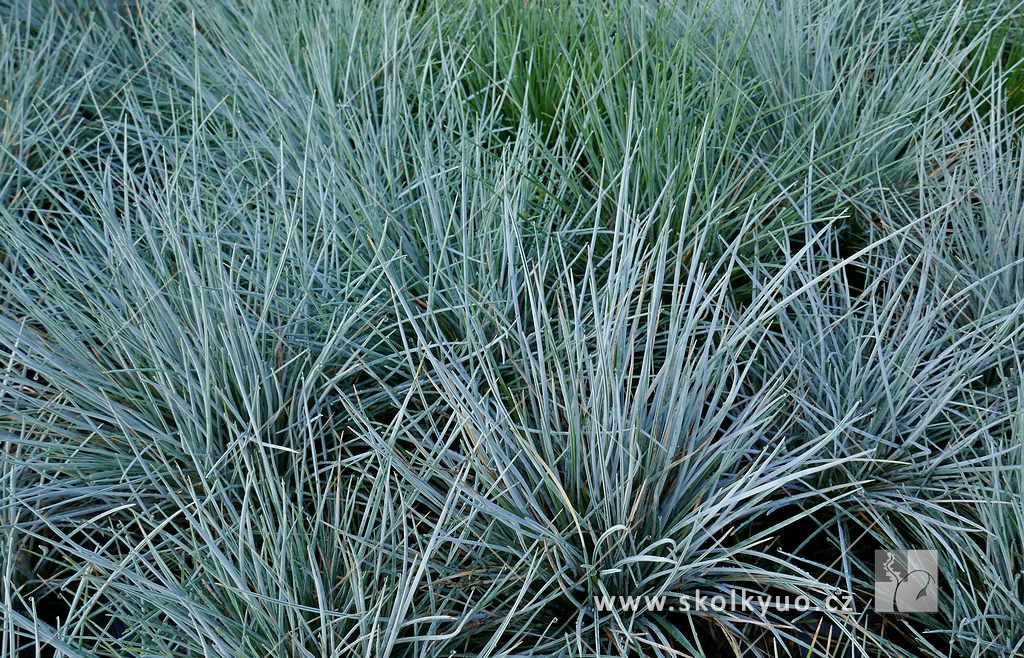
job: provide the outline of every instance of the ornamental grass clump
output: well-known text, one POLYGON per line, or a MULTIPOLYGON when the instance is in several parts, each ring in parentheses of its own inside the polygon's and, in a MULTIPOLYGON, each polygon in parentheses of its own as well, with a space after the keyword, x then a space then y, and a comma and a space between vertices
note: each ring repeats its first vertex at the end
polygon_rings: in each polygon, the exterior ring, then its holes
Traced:
POLYGON ((2 656, 470 657, 780 656, 975 658, 1024 654, 1024 493, 1024 232, 1021 7, 1001 2, 810 0, 662 2, 320 2, 0 0, 0 527, 2 656), (940 558, 935 611, 886 613, 875 606, 875 551, 934 550, 940 558), (803 601, 802 606, 738 605, 735 601, 803 601))

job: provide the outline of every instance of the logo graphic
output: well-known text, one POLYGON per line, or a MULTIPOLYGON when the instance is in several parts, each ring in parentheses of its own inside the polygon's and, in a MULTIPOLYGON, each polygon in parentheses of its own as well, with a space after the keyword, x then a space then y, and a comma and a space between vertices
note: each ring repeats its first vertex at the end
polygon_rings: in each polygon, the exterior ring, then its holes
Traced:
POLYGON ((931 613, 938 612, 938 561, 937 552, 932 550, 875 550, 875 611, 880 612, 920 612, 931 613))

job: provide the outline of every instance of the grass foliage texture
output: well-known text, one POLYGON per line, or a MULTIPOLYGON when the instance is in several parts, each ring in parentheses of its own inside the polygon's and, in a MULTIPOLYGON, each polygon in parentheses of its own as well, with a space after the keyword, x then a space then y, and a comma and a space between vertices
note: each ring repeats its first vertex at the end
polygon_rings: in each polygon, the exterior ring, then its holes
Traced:
POLYGON ((979 657, 1024 655, 1024 82, 1021 7, 1012 2, 944 0, 522 1, 0 0, 0 619, 3 656, 235 656, 239 657, 794 656, 979 657), (942 564, 939 614, 878 615, 871 608, 874 549, 935 548, 942 564), (726 594, 738 591, 855 599, 853 612, 601 610, 594 597, 726 594))

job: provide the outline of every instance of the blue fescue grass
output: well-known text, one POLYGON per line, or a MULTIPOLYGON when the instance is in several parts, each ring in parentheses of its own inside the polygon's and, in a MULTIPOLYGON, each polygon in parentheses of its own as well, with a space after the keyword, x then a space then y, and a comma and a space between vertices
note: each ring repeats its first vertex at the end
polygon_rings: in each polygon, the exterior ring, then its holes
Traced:
POLYGON ((1022 431, 1023 147, 1014 5, 1002 3, 818 1, 659 3, 256 2, 168 0, 136 4, 16 0, 0 4, 0 459, 3 655, 130 656, 1011 656, 1021 654, 1022 431), (880 616, 871 611, 874 548, 937 548, 944 568, 939 614, 880 616), (729 594, 739 591, 854 599, 854 612, 601 610, 594 597, 729 594))

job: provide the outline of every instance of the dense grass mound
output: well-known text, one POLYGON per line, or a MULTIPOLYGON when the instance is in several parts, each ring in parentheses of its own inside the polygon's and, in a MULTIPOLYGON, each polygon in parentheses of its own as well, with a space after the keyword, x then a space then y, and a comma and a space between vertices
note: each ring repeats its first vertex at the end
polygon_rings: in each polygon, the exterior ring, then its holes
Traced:
POLYGON ((156 0, 152 2, 0 0, 0 527, 2 655, 315 657, 586 656, 845 656, 967 657, 1024 655, 1024 68, 1019 6, 948 0, 710 0, 666 2, 156 0), (873 608, 874 549, 936 549, 940 554, 939 613, 882 615, 873 608), (701 593, 740 592, 807 597, 813 610, 668 608, 701 593), (666 597, 667 607, 602 604, 618 596, 666 597), (830 597, 851 599, 851 610, 826 609, 830 597))

